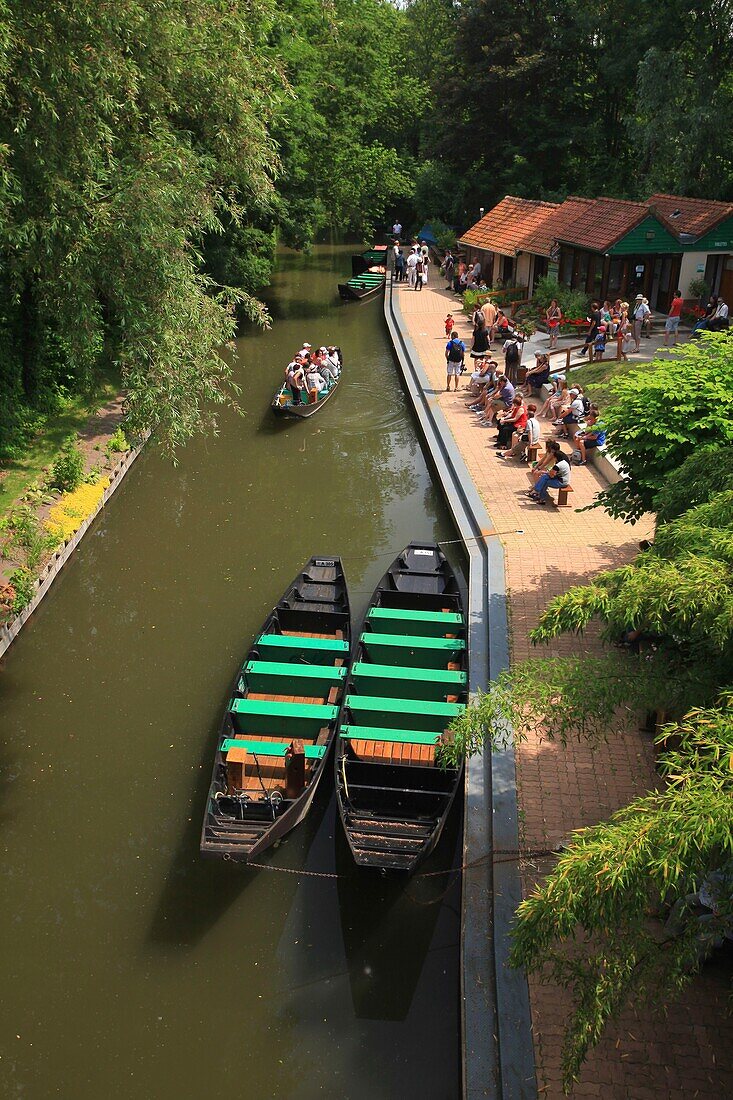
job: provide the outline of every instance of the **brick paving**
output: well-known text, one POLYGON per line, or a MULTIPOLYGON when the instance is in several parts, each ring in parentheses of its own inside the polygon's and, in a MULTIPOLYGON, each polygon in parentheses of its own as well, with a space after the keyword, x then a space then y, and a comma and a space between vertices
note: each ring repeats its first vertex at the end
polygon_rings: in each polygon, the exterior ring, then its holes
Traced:
MULTIPOLYGON (((640 540, 651 534, 651 519, 631 526, 612 519, 600 509, 581 514, 574 510, 590 503, 604 482, 592 466, 573 469, 571 507, 537 506, 525 496, 531 480, 525 463, 495 459, 494 431, 479 425, 474 414, 465 408, 465 374, 458 393, 445 393, 444 317, 452 311, 461 337, 470 348, 471 325, 433 268, 431 284, 418 293, 403 285, 394 287, 407 330, 431 383, 432 397, 443 411, 458 448, 474 478, 504 548, 513 662, 531 655, 528 633, 549 600, 573 585, 588 581, 595 573, 632 561, 640 540)), ((571 1096, 666 1100, 698 1096, 733 1096, 733 1023, 728 1006, 729 974, 724 966, 710 965, 666 1015, 657 1006, 632 1008, 608 1028, 587 1062, 571 1096)), ((573 744, 565 748, 532 738, 517 749, 517 770, 523 846, 528 850, 554 846, 577 828, 596 823, 657 784, 651 737, 637 730, 615 736, 608 745, 573 744)), ((566 990, 554 985, 542 985, 534 977, 529 984, 540 1097, 561 1098, 561 1039, 571 1000, 566 990)), ((551 656, 598 650, 597 636, 589 631, 582 639, 561 636, 543 651, 551 656)), ((551 859, 523 866, 524 895, 552 866, 551 859)), ((553 430, 543 420, 543 439, 553 430)))

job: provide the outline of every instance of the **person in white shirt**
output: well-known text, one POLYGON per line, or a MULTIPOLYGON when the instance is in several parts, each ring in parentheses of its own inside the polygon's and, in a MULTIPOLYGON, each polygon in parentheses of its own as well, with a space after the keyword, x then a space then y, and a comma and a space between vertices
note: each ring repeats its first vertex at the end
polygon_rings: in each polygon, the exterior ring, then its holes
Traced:
POLYGON ((416 248, 413 247, 407 259, 408 283, 410 287, 414 288, 416 285, 416 272, 418 259, 421 258, 416 248))
POLYGON ((578 389, 574 388, 569 391, 571 399, 569 407, 562 417, 561 423, 557 434, 573 440, 578 430, 579 422, 583 419, 585 411, 583 400, 581 395, 578 389))
POLYGON ((633 323, 633 335, 635 343, 634 352, 637 353, 640 351, 640 344, 643 326, 647 317, 651 315, 651 311, 642 294, 636 296, 632 315, 633 323))
POLYGON ((729 327, 729 306, 721 299, 719 299, 716 309, 709 323, 709 330, 714 332, 724 330, 729 327))
POLYGON ((392 228, 392 232, 395 238, 400 238, 402 231, 402 224, 397 219, 392 228))
POLYGON ((314 366, 308 368, 306 375, 306 380, 310 403, 317 403, 320 392, 325 388, 326 384, 323 378, 314 366))
POLYGON ((338 378, 341 370, 341 365, 336 347, 331 345, 327 350, 328 353, 326 362, 336 378, 338 378))

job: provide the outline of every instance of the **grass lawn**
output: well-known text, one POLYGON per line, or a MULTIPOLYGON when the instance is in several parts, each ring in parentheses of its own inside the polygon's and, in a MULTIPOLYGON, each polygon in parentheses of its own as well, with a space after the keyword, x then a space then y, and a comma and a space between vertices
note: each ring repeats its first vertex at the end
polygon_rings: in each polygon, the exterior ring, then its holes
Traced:
POLYGON ((5 475, 0 482, 0 517, 6 514, 31 483, 38 479, 43 469, 50 464, 69 435, 78 433, 85 425, 90 416, 119 393, 120 387, 119 374, 111 369, 101 380, 94 394, 76 395, 62 411, 49 417, 41 430, 29 444, 23 456, 0 464, 0 471, 5 475))

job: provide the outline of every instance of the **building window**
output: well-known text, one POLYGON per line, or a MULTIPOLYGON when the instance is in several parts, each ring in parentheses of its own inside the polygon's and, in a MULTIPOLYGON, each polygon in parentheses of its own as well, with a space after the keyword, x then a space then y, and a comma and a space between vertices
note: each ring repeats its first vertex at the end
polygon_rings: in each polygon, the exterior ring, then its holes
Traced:
POLYGON ((568 248, 563 248, 561 252, 559 272, 559 282, 566 286, 570 286, 572 280, 573 266, 573 250, 568 248))

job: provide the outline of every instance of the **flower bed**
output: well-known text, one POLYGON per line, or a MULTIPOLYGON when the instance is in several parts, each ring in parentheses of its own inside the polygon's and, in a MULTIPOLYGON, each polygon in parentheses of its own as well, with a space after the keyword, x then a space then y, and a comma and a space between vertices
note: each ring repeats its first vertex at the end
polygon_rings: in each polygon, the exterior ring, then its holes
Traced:
POLYGON ((49 533, 64 541, 68 540, 79 528, 86 518, 93 514, 102 498, 105 490, 111 482, 105 477, 92 484, 86 483, 71 492, 64 493, 51 508, 45 526, 49 533))

